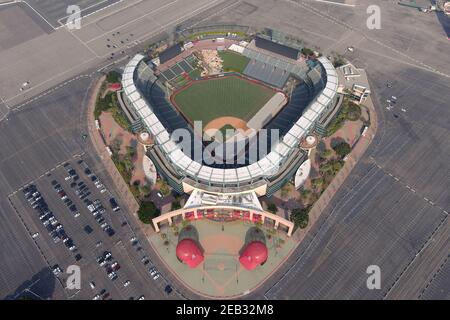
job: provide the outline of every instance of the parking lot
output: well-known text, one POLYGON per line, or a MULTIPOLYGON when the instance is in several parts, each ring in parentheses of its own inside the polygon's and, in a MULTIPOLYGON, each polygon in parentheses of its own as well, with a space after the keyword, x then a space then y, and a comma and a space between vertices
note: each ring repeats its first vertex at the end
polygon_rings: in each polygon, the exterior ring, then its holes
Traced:
POLYGON ((174 296, 171 288, 153 265, 141 243, 139 237, 134 233, 120 207, 120 201, 116 200, 111 203, 112 194, 83 159, 77 158, 72 161, 60 165, 50 172, 43 175, 31 184, 23 187, 11 197, 11 201, 21 214, 23 221, 57 279, 68 298, 85 299, 145 299, 145 293, 151 290, 151 297, 158 296, 168 298, 174 296), (80 266, 81 276, 81 289, 66 289, 66 279, 70 276, 65 272, 70 265, 80 266))

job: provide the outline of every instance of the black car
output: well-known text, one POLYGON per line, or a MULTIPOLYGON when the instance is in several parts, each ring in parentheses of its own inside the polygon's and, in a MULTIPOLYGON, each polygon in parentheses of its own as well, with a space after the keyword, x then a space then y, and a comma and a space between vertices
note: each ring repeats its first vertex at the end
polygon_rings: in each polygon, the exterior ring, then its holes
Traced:
POLYGON ((75 212, 77 209, 76 205, 74 204, 72 204, 69 208, 69 209, 71 212, 75 212))
POLYGON ((112 209, 114 210, 112 211, 116 211, 120 209, 120 208, 117 203, 117 201, 113 198, 112 197, 109 201, 112 209))
POLYGON ((115 232, 110 226, 106 226, 104 229, 104 231, 109 235, 107 236, 112 237, 115 233, 115 232))
POLYGON ((71 188, 74 188, 78 185, 74 182, 72 182, 70 185, 71 188))
POLYGON ((88 225, 87 225, 84 227, 84 231, 88 234, 92 233, 93 229, 88 225))
POLYGON ((52 186, 55 186, 58 182, 55 180, 54 179, 51 183, 52 186))
POLYGON ((98 179, 97 178, 94 174, 91 178, 91 181, 94 182, 98 179))
POLYGON ((173 290, 170 285, 167 285, 164 290, 165 290, 166 294, 170 294, 173 290))
POLYGON ((84 172, 87 176, 91 175, 92 173, 89 168, 86 168, 84 172))
POLYGON ((81 254, 80 255, 79 253, 75 255, 75 260, 77 261, 81 260, 82 257, 81 254))

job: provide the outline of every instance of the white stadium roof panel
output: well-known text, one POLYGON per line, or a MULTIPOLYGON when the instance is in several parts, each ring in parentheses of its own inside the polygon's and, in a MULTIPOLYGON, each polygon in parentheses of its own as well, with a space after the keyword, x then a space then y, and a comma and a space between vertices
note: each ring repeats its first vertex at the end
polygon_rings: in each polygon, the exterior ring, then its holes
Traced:
POLYGON ((336 76, 330 75, 328 73, 327 78, 327 84, 330 83, 336 86, 337 88, 338 82, 338 78, 336 76))
POLYGON ((259 176, 264 174, 264 173, 257 163, 253 163, 247 167, 253 179, 259 176))
POLYGON ((299 126, 306 131, 308 131, 310 128, 312 124, 312 122, 304 117, 303 116, 295 123, 299 126))
POLYGON ((282 143, 278 143, 274 150, 275 151, 283 157, 287 156, 287 155, 291 149, 286 144, 282 143))
POLYGON ((330 90, 334 90, 337 86, 337 84, 333 82, 329 81, 327 81, 326 88, 330 90))
POLYGON ((224 169, 224 181, 230 182, 238 180, 237 179, 237 174, 236 169, 224 169))
POLYGON ((317 100, 317 101, 325 106, 329 106, 328 105, 331 101, 332 100, 328 97, 324 95, 320 95, 318 99, 317 100))
POLYGON ((192 176, 196 176, 202 165, 195 161, 192 161, 186 170, 186 172, 192 176))
POLYGON ((236 171, 238 178, 239 181, 243 181, 248 180, 251 178, 250 174, 247 168, 248 167, 239 167, 241 168, 237 168, 236 171))
POLYGON ((266 175, 268 175, 273 174, 273 173, 278 167, 270 162, 266 157, 265 157, 258 161, 258 164, 266 175))
POLYGON ((129 100, 132 102, 139 100, 137 99, 141 99, 141 98, 140 94, 136 91, 134 92, 130 95, 129 96, 129 100))
POLYGON ((320 114, 324 111, 325 107, 325 106, 316 101, 316 102, 313 103, 310 108, 312 110, 319 114, 320 114))
POLYGON ((149 108, 141 108, 138 112, 138 113, 142 118, 143 119, 144 119, 151 115, 152 113, 149 108))
POLYGON ((323 95, 324 95, 330 98, 333 98, 335 94, 335 91, 329 88, 325 88, 323 91, 323 95))
POLYGON ((136 111, 140 111, 139 110, 144 108, 149 109, 145 101, 142 98, 138 100, 133 103, 133 105, 136 111))
POLYGON ((211 181, 218 182, 223 182, 224 180, 224 170, 222 169, 215 169, 217 168, 213 169, 211 176, 211 181))
POLYGON ((124 87, 125 87, 129 84, 125 84, 128 83, 126 82, 133 81, 133 73, 129 73, 131 72, 127 73, 123 73, 122 76, 122 80, 121 80, 123 88, 124 87))
POLYGON ((309 108, 302 116, 303 117, 304 117, 312 122, 315 122, 317 120, 318 116, 318 114, 309 108))
POLYGON ((155 134, 157 142, 161 145, 170 140, 170 137, 167 131, 163 130, 163 131, 156 135, 157 134, 155 134))
MULTIPOLYGON (((150 127, 150 129, 153 135, 157 136, 161 134, 164 134, 164 137, 169 137, 169 135, 167 131, 165 129, 159 121, 158 123, 157 123, 150 127)), ((161 142, 159 143, 163 143, 168 140, 167 139, 161 142)))
POLYGON ((129 99, 130 99, 130 95, 134 93, 136 93, 136 88, 134 84, 132 84, 124 88, 125 93, 128 98, 129 99))
POLYGON ((294 124, 288 132, 291 135, 295 137, 300 138, 304 132, 305 131, 298 126, 299 125, 294 124))
POLYGON ((159 122, 159 120, 155 114, 151 114, 150 116, 145 119, 146 124, 148 120, 148 125, 150 126, 154 125, 159 122))
POLYGON ((211 167, 204 166, 203 165, 197 175, 198 177, 199 178, 205 180, 209 180, 209 179, 211 175, 212 169, 211 167))
POLYGON ((124 88, 134 84, 132 79, 128 79, 124 78, 122 80, 122 85, 124 88))
POLYGON ((127 74, 133 74, 135 69, 135 66, 130 65, 129 67, 128 64, 124 70, 124 73, 127 74))
MULTIPOLYGON (((186 170, 189 166, 192 161, 190 158, 183 153, 183 154, 182 158, 177 161, 177 165, 183 170, 186 170)), ((176 150, 175 152, 177 152, 176 150)))
POLYGON ((296 146, 297 145, 299 140, 295 137, 288 133, 283 137, 283 142, 288 146, 292 148, 296 146))
POLYGON ((282 158, 278 153, 271 151, 266 157, 271 163, 275 165, 279 165, 282 159, 282 158))
POLYGON ((166 154, 170 153, 176 149, 178 148, 176 144, 171 140, 170 140, 165 143, 161 145, 161 147, 166 153, 166 154))
MULTIPOLYGON (((182 160, 185 155, 184 154, 180 149, 176 149, 169 155, 168 155, 171 160, 173 163, 178 165, 181 160, 182 160)), ((187 165, 186 166, 187 168, 187 165)))

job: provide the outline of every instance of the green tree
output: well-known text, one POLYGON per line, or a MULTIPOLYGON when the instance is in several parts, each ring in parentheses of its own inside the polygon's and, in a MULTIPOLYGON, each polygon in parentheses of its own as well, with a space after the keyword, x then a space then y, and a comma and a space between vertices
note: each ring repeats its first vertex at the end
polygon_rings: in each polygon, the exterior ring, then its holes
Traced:
POLYGON ((361 110, 360 106, 349 100, 345 106, 346 118, 351 121, 355 121, 361 118, 361 110))
POLYGON ((142 202, 139 208, 138 212, 138 216, 141 221, 145 224, 150 224, 153 218, 157 217, 160 215, 160 211, 155 205, 153 202, 142 202))
POLYGON ((145 197, 149 195, 151 190, 150 191, 150 187, 147 185, 141 185, 140 187, 139 185, 139 190, 140 194, 144 196, 145 197))
POLYGON ((351 148, 349 144, 345 142, 341 142, 332 147, 338 156, 339 155, 342 159, 343 158, 348 154, 351 152, 351 148))
POLYGON ((321 152, 320 152, 319 156, 324 159, 326 159, 332 155, 332 151, 330 149, 326 149, 324 150, 321 152))
POLYGON ((303 229, 308 225, 309 221, 309 215, 310 207, 305 207, 307 208, 301 208, 293 209, 290 216, 291 221, 293 221, 296 227, 303 229))
POLYGON ((275 214, 277 213, 278 209, 276 205, 273 203, 271 202, 267 204, 267 210, 272 213, 275 214))
POLYGON ((291 190, 291 185, 290 183, 286 183, 281 189, 281 197, 284 199, 286 199, 288 196, 291 190))
POLYGON ((106 78, 107 82, 111 83, 115 83, 120 82, 121 77, 120 73, 119 73, 115 71, 111 71, 107 74, 106 78))
POLYGON ((160 189, 159 189, 162 195, 164 196, 168 196, 170 193, 170 188, 166 181, 161 179, 160 184, 160 189))
POLYGON ((177 210, 181 208, 181 204, 179 199, 175 199, 171 204, 171 211, 177 210))
POLYGON ((302 54, 304 54, 306 56, 310 56, 314 54, 314 51, 308 48, 305 47, 301 49, 302 54))

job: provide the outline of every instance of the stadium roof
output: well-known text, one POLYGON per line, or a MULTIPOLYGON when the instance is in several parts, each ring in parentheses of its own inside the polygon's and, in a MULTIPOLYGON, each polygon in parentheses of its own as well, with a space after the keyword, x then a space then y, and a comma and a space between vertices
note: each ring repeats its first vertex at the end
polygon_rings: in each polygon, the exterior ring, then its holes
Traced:
POLYGON ((254 270, 258 266, 262 264, 267 261, 268 255, 268 250, 265 244, 259 241, 253 241, 248 244, 242 253, 239 259, 240 263, 244 266, 245 269, 250 270, 254 270))
POLYGON ((185 263, 191 268, 195 268, 204 260, 204 256, 196 243, 191 239, 182 239, 177 245, 176 250, 176 254, 178 258, 185 263))
POLYGON ((255 39, 255 43, 256 47, 273 52, 274 53, 284 56, 291 59, 297 60, 299 57, 300 51, 296 49, 280 44, 274 42, 257 36, 255 39))

